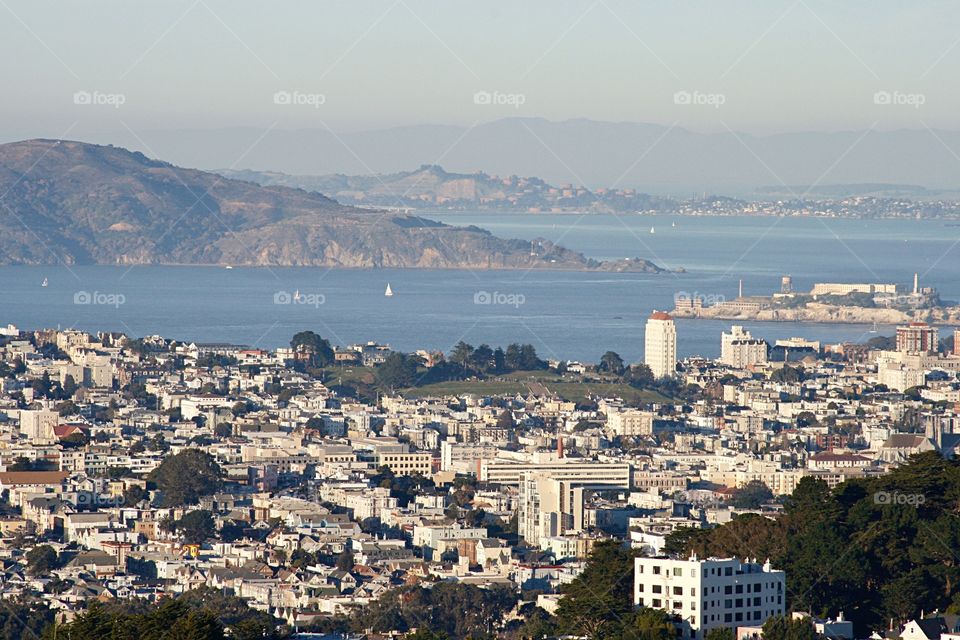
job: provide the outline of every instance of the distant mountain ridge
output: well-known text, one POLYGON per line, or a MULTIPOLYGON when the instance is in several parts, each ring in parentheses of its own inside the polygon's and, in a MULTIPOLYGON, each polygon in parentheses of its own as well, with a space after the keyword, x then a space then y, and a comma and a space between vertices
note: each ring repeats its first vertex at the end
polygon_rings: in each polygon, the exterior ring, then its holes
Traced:
POLYGON ((222 175, 270 186, 280 185, 328 194, 347 204, 415 210, 489 211, 522 213, 556 212, 682 215, 795 215, 876 218, 960 218, 960 194, 933 190, 914 185, 889 185, 877 184, 768 187, 757 191, 754 197, 742 199, 713 195, 682 199, 647 194, 630 189, 592 189, 572 184, 552 185, 537 177, 499 176, 478 172, 467 174, 449 172, 437 165, 424 165, 415 170, 390 174, 348 176, 340 174, 320 176, 294 176, 278 172, 261 172, 249 170, 218 170, 222 175))
POLYGON ((662 271, 659 267, 641 258, 608 263, 597 262, 545 240, 504 240, 476 227, 454 227, 419 217, 345 206, 319 193, 279 186, 263 186, 194 169, 185 169, 120 148, 68 141, 38 139, 0 145, 0 264, 211 264, 355 267, 508 268, 571 269, 619 271, 662 271))
POLYGON ((556 210, 561 211, 630 212, 674 209, 677 203, 672 199, 640 193, 630 189, 594 191, 570 184, 552 185, 537 177, 495 176, 480 171, 469 174, 449 172, 439 165, 422 165, 418 169, 390 174, 349 176, 341 174, 318 176, 294 176, 278 172, 261 172, 249 170, 216 170, 218 174, 271 186, 286 186, 324 193, 344 203, 367 206, 426 208, 481 208, 538 212, 556 210))
MULTIPOLYGON (((269 130, 246 128, 203 130, 138 131, 149 148, 180 165, 213 169, 234 165, 240 157, 245 168, 299 175, 343 175, 392 174, 425 164, 441 164, 450 172, 469 174, 481 170, 497 175, 538 176, 551 184, 578 183, 591 189, 629 187, 648 193, 684 196, 706 192, 743 197, 766 185, 862 184, 869 183, 910 184, 933 189, 956 189, 960 131, 926 130, 807 132, 760 135, 722 130, 715 133, 696 132, 681 127, 635 122, 606 122, 583 119, 556 121, 530 117, 512 117, 468 126, 446 125, 411 125, 378 130, 331 132, 325 129, 269 130)), ((133 136, 122 131, 98 138, 145 151, 133 136)))

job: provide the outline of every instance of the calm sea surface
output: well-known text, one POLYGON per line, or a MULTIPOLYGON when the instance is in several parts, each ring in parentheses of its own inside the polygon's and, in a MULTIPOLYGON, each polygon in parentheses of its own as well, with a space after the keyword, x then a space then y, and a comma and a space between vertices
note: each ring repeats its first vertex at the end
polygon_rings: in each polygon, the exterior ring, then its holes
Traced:
MULTIPOLYGON (((156 333, 181 340, 230 342, 270 348, 285 345, 296 331, 311 329, 339 344, 375 340, 403 350, 426 348, 448 350, 458 341, 504 345, 511 342, 531 342, 542 356, 595 361, 610 348, 632 362, 643 358, 643 322, 653 309, 670 309, 676 292, 733 298, 742 277, 746 294, 766 294, 779 288, 781 275, 791 274, 796 289, 808 290, 815 281, 873 281, 909 283, 918 271, 921 285, 938 287, 946 300, 960 300, 960 227, 934 221, 878 221, 743 217, 680 217, 537 214, 428 214, 451 224, 475 224, 502 236, 549 239, 601 260, 640 256, 672 269, 683 267, 687 272, 655 275, 528 271, 410 270, 368 270, 309 268, 131 267, 0 267, 0 324, 13 323, 23 328, 56 327, 122 331, 137 336, 156 333), (395 295, 383 296, 388 282, 395 295)), ((872 336, 869 326, 786 323, 747 323, 754 334, 769 340, 797 335, 825 341, 864 340, 872 336)), ((730 322, 678 320, 680 354, 718 355, 720 333, 730 322)))

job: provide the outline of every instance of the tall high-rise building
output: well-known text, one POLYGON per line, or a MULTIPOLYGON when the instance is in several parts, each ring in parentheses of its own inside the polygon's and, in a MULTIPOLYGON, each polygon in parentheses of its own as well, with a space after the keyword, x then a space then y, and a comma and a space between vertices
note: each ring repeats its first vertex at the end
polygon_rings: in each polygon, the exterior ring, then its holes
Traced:
POLYGON ((674 321, 670 315, 661 311, 654 311, 646 323, 644 359, 655 377, 660 378, 675 375, 677 358, 676 330, 674 321))
POLYGON ((900 352, 917 353, 932 353, 937 351, 939 347, 938 330, 924 322, 913 322, 905 326, 898 326, 896 332, 896 350, 900 352))
POLYGON ((556 479, 549 473, 524 473, 521 481, 518 502, 518 532, 530 546, 541 546, 541 541, 545 538, 563 535, 570 532, 579 531, 583 528, 584 506, 584 489, 576 483, 556 479))

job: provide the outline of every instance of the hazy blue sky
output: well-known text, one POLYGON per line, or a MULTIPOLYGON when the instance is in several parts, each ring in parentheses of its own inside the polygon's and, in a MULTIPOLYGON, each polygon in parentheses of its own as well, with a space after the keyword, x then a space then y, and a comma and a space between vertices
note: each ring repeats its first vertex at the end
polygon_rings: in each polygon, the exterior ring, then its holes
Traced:
POLYGON ((653 122, 709 131, 734 129, 760 133, 807 130, 923 128, 959 129, 960 3, 870 0, 839 1, 579 1, 535 0, 473 3, 447 0, 255 2, 233 0, 91 1, 0 0, 0 74, 3 84, 0 132, 7 138, 102 130, 233 126, 326 127, 353 130, 417 123, 471 123, 511 115, 653 122), (475 104, 475 92, 495 92, 506 104, 475 104), (274 93, 283 90, 306 104, 275 104, 274 93), (104 104, 74 104, 74 93, 85 91, 104 104), (875 93, 887 92, 894 104, 876 104, 875 93), (687 92, 694 104, 678 104, 677 92, 687 92))

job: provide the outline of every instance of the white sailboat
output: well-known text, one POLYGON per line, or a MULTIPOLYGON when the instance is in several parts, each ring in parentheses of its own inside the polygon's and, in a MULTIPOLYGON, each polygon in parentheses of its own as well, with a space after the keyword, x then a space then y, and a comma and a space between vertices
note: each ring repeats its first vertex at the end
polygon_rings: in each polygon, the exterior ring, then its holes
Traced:
POLYGON ((41 285, 43 287, 48 287, 48 279, 46 278, 44 278, 41 285))
POLYGON ((652 227, 650 229, 650 234, 655 234, 655 229, 656 228, 652 227))
POLYGON ((389 283, 387 283, 386 289, 384 294, 386 297, 390 297, 394 295, 391 287, 389 283))
POLYGON ((293 301, 295 302, 299 302, 301 294, 300 293, 298 289, 294 292, 293 297, 293 301))

